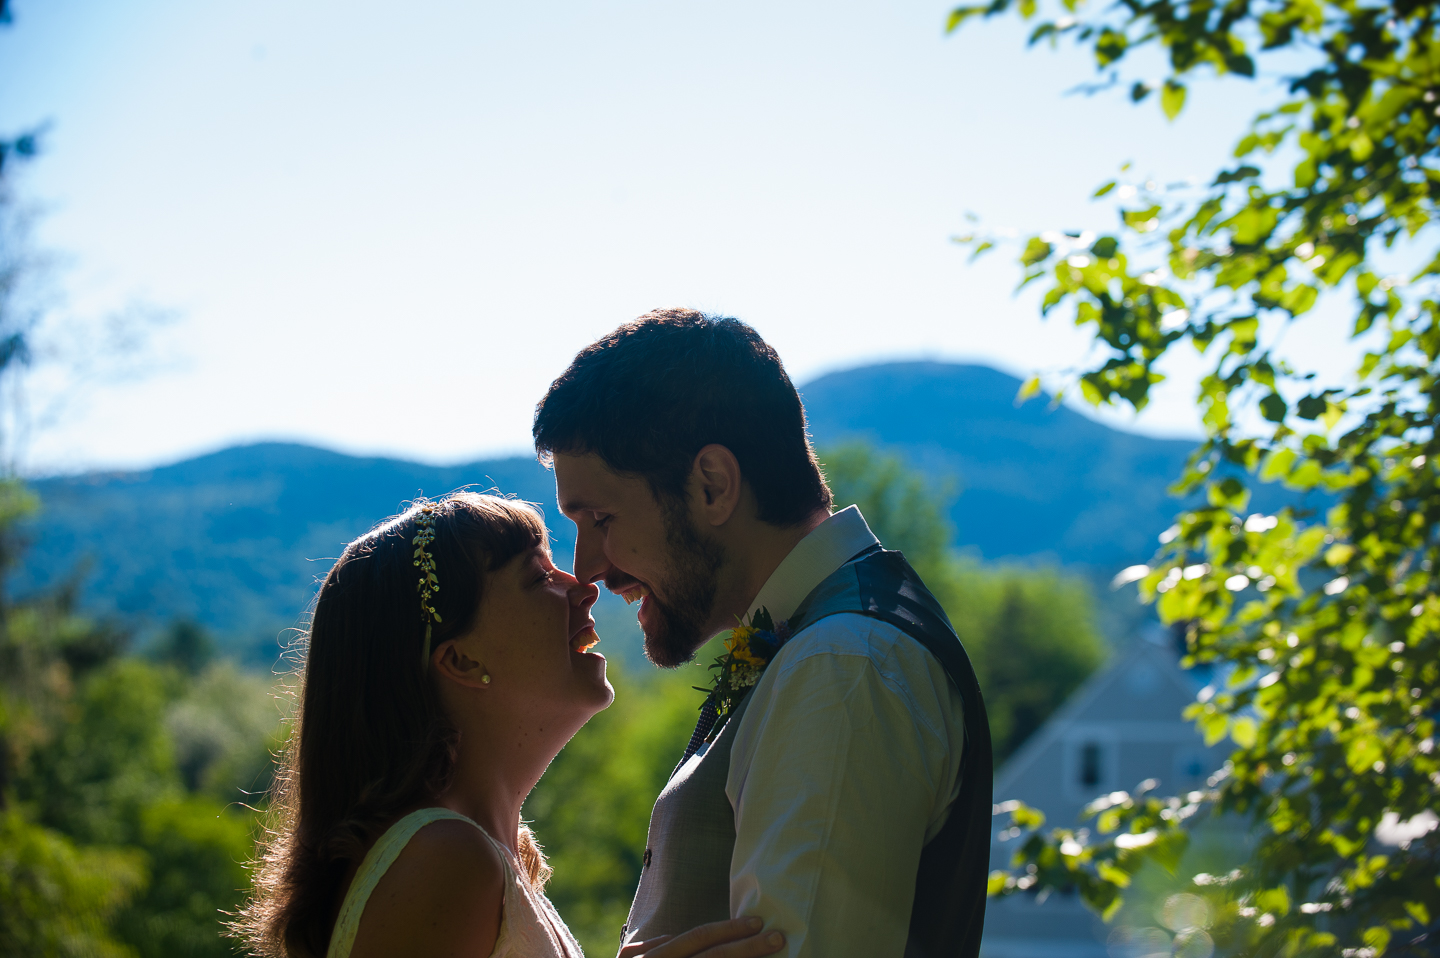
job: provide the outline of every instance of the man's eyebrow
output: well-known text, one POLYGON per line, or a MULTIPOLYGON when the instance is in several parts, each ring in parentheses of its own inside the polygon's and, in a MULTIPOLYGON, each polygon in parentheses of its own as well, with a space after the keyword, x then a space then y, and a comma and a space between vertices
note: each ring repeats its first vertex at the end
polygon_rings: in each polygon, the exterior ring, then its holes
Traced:
POLYGON ((559 503, 560 512, 567 514, 574 512, 593 511, 603 511, 590 502, 582 499, 570 499, 559 503))

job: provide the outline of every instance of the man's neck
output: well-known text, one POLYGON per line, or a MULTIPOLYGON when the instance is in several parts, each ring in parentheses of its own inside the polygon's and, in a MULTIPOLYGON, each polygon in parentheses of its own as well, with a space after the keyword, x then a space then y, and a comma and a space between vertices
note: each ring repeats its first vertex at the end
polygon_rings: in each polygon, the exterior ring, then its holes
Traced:
POLYGON ((735 621, 749 612, 754 600, 778 567, 800 542, 830 517, 829 510, 819 509, 794 526, 777 526, 758 520, 754 521, 728 549, 731 559, 727 575, 722 574, 719 593, 716 598, 715 608, 720 614, 714 626, 715 633, 732 627, 735 621))

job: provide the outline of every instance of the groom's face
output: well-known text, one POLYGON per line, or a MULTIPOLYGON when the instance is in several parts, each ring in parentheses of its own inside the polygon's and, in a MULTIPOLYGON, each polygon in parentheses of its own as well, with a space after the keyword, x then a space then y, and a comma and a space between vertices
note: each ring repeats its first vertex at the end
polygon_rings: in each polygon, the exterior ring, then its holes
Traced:
POLYGON ((596 455, 555 454, 554 461, 559 509, 578 526, 574 572, 580 582, 602 582, 611 592, 640 603, 638 619, 644 633, 646 654, 657 666, 675 667, 688 661, 709 636, 709 626, 715 603, 717 576, 725 555, 717 542, 697 529, 684 502, 664 503, 657 501, 646 479, 614 472, 596 455))

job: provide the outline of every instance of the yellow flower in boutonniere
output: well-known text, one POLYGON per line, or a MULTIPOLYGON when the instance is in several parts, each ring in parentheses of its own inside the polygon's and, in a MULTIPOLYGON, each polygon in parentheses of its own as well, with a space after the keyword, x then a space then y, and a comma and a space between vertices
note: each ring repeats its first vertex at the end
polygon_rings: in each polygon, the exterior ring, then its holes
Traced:
POLYGON ((731 658, 732 663, 738 663, 747 665, 762 666, 767 660, 756 657, 752 648, 751 639, 760 631, 752 626, 742 625, 732 631, 725 641, 725 646, 731 658))
MULTIPOLYGON (((764 670, 791 635, 787 622, 774 623, 768 611, 762 607, 753 614, 748 624, 742 620, 724 639, 725 654, 718 657, 710 667, 716 674, 710 689, 697 687, 698 691, 707 692, 707 697, 701 708, 712 707, 720 720, 729 715, 747 691, 758 683, 764 670)), ((724 723, 717 722, 710 732, 711 737, 717 734, 724 723)))

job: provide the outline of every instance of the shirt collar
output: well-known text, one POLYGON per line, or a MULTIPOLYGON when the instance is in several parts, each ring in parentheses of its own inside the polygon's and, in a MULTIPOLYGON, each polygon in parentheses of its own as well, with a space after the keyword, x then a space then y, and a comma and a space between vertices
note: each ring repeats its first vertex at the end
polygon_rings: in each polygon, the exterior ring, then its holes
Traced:
POLYGON ((795 546, 767 580, 753 602, 746 620, 751 622, 754 613, 763 606, 777 623, 790 617, 812 590, 856 554, 878 543, 858 508, 852 505, 832 515, 813 530, 795 546))

